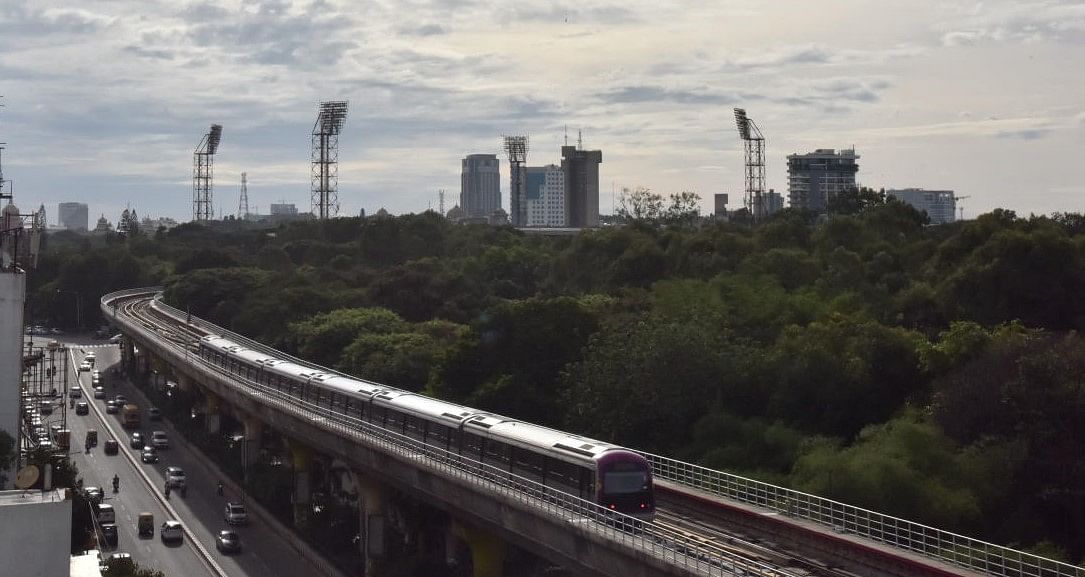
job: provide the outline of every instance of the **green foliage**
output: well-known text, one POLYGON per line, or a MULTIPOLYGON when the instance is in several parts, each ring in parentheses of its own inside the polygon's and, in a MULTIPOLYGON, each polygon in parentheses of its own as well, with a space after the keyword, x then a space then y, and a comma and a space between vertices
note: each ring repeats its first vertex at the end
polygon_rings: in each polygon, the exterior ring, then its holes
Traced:
POLYGON ((346 347, 362 336, 376 336, 401 331, 405 323, 398 315, 386 309, 380 308, 367 308, 363 309, 339 309, 316 315, 305 320, 291 325, 290 330, 297 345, 298 352, 305 358, 326 366, 333 366, 338 362, 346 347))
MULTIPOLYGON (((937 526, 960 526, 977 518, 980 513, 980 504, 975 493, 954 465, 958 457, 958 448, 933 425, 924 421, 914 413, 907 413, 882 425, 873 425, 865 428, 854 445, 844 447, 827 440, 811 442, 796 463, 790 479, 792 486, 804 491, 910 519, 923 519, 937 526)), ((985 473, 997 474, 997 468, 985 473)))

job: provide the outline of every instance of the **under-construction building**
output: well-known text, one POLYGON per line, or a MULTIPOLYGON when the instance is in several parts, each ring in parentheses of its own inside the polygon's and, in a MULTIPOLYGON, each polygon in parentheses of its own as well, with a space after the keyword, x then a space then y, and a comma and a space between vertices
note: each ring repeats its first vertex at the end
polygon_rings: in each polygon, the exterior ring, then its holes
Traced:
POLYGON ((566 145, 561 148, 562 158, 561 166, 564 172, 565 198, 565 226, 573 228, 599 227, 599 166, 602 160, 601 150, 583 150, 578 147, 566 145))
POLYGON ((788 192, 790 207, 804 209, 819 213, 825 213, 832 199, 840 193, 855 188, 859 157, 853 149, 844 149, 837 151, 833 149, 818 149, 812 153, 802 154, 793 154, 788 156, 788 192))

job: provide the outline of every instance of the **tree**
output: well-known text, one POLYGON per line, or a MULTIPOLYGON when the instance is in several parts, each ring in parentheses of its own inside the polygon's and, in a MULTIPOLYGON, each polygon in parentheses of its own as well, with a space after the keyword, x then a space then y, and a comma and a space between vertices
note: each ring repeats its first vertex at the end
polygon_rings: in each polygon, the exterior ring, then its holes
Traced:
POLYGON ((637 221, 658 222, 665 214, 663 197, 644 187, 637 187, 633 189, 623 188, 619 196, 619 203, 615 213, 625 221, 637 221))
POLYGON ((694 224, 699 217, 701 197, 695 193, 688 191, 684 191, 679 193, 670 195, 670 201, 664 213, 663 219, 669 224, 673 226, 683 226, 688 227, 694 224))

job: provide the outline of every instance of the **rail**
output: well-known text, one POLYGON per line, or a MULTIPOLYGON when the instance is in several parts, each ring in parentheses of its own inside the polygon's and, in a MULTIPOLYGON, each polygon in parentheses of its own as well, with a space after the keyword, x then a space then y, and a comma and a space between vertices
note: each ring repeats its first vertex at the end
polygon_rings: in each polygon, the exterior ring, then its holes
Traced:
MULTIPOLYGON (((257 401, 311 424, 425 467, 466 484, 471 484, 532 507, 537 511, 621 545, 642 551, 660 560, 702 575, 715 576, 751 575, 761 577, 795 577, 788 572, 725 550, 706 547, 689 535, 622 514, 501 469, 425 443, 347 415, 331 411, 222 369, 198 357, 189 357, 189 361, 233 384, 242 393, 257 401)), ((155 339, 160 335, 133 321, 129 328, 145 338, 155 339)), ((200 326, 221 334, 227 332, 204 321, 200 326)), ((176 343, 160 343, 178 350, 184 348, 176 343)), ((112 294, 102 298, 103 305, 114 298, 112 294)))
MULTIPOLYGON (((892 547, 950 563, 957 566, 991 575, 1011 577, 1085 577, 1085 568, 1050 559, 829 499, 650 453, 637 451, 651 462, 654 474, 657 478, 728 499, 773 510, 789 517, 809 521, 833 530, 858 536, 892 547)), ((200 319, 192 319, 193 325, 225 336, 253 349, 275 354, 302 365, 316 367, 312 363, 281 353, 251 339, 223 329, 200 319)), ((185 313, 158 300, 156 305, 181 319, 185 313)), ((130 295, 149 292, 153 289, 137 289, 126 293, 130 295)))
POLYGON ((654 477, 724 498, 773 510, 789 517, 806 520, 845 533, 857 535, 892 547, 905 550, 986 574, 1013 577, 1085 577, 1085 568, 1079 567, 891 516, 814 495, 649 453, 637 451, 651 462, 654 477))

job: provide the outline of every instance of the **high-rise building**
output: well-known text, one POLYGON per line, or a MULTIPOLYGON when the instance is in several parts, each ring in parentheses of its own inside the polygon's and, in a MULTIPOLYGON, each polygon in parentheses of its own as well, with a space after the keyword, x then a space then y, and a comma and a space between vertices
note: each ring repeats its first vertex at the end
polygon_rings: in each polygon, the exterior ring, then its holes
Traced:
POLYGON ((296 216, 299 214, 295 204, 291 203, 272 203, 270 206, 270 216, 296 216))
POLYGON ((563 146, 561 150, 565 184, 565 226, 575 228, 599 227, 599 165, 602 160, 601 150, 582 150, 574 146, 563 146))
POLYGON ((784 201, 783 196, 771 189, 763 195, 763 200, 765 207, 764 215, 767 216, 771 215, 783 209, 784 207, 784 201))
POLYGON ((72 202, 64 202, 58 204, 58 223, 63 227, 69 230, 86 232, 89 228, 89 216, 88 205, 84 203, 72 202))
POLYGON ((955 222, 956 198, 953 191, 944 190, 934 191, 914 188, 900 189, 887 190, 886 194, 899 200, 928 215, 931 224, 945 224, 955 222))
POLYGON ((495 154, 472 154, 462 159, 460 206, 466 217, 489 217, 496 209, 501 208, 501 193, 500 189, 499 160, 495 154))
POLYGON ((832 149, 819 149, 812 153, 802 154, 793 154, 788 156, 788 191, 790 207, 810 210, 819 213, 825 213, 830 202, 839 193, 856 187, 857 161, 859 157, 853 149, 843 149, 839 151, 832 149))
POLYGON ((562 167, 551 164, 543 167, 527 167, 527 221, 525 225, 529 227, 566 227, 566 213, 565 202, 566 198, 565 173, 562 167))

